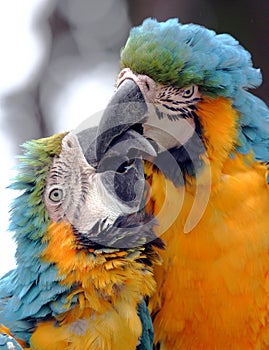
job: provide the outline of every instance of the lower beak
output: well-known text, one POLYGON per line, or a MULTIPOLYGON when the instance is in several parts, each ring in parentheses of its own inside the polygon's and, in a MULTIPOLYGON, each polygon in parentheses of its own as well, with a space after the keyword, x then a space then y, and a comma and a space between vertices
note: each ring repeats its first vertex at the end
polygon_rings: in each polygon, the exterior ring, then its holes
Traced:
POLYGON ((145 119, 147 111, 147 106, 142 93, 136 83, 130 79, 126 79, 119 87, 106 108, 101 119, 97 132, 96 145, 96 151, 97 161, 100 161, 114 140, 126 131, 131 128, 136 124, 141 125, 145 119))

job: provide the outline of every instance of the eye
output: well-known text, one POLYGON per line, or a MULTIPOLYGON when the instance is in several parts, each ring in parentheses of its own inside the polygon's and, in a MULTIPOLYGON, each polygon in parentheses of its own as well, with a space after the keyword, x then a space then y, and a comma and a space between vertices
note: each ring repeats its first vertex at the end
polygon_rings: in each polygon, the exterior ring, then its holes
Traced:
POLYGON ((194 93, 195 90, 195 86, 191 86, 191 87, 185 89, 182 95, 182 97, 186 98, 190 98, 194 93))
POLYGON ((56 203, 61 201, 63 197, 63 193, 62 189, 56 188, 55 188, 51 190, 49 194, 49 199, 54 202, 56 203))

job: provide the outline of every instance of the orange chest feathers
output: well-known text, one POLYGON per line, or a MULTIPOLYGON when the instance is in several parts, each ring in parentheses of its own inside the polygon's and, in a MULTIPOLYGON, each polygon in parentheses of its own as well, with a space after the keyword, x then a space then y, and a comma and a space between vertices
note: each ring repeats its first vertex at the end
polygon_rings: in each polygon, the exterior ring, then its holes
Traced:
POLYGON ((78 250, 74 240, 74 234, 69 224, 63 222, 59 223, 52 223, 49 228, 46 239, 48 244, 43 256, 44 261, 53 263, 57 266, 62 284, 70 286, 70 292, 66 299, 66 312, 57 315, 46 321, 39 322, 30 340, 32 350, 79 350, 83 349, 100 350, 135 349, 142 332, 142 325, 137 312, 137 306, 146 295, 151 295, 155 288, 155 282, 153 277, 152 268, 146 269, 142 263, 136 261, 135 253, 130 254, 126 251, 104 252, 99 255, 94 251, 78 250), (71 306, 71 301, 74 297, 77 302, 71 306))

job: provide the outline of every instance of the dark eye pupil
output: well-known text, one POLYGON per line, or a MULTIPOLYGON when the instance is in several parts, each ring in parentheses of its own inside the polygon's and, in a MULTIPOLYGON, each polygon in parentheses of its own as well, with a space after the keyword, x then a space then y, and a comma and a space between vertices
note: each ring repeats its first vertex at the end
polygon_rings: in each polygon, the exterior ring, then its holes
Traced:
POLYGON ((61 200, 63 196, 63 193, 61 189, 53 189, 49 194, 49 199, 54 202, 57 202, 61 200))
POLYGON ((183 94, 183 97, 187 98, 192 96, 194 92, 194 87, 189 88, 191 89, 186 89, 183 94))

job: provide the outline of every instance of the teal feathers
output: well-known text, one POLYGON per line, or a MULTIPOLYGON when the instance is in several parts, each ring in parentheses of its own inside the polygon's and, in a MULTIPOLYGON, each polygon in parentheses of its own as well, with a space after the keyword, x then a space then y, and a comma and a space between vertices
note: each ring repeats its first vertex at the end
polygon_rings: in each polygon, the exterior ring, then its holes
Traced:
POLYGON ((60 278, 56 269, 52 264, 42 262, 41 257, 46 245, 42 240, 47 231, 49 220, 42 198, 48 172, 54 156, 60 153, 61 147, 61 140, 65 134, 60 134, 53 137, 29 142, 24 145, 25 150, 25 154, 20 157, 20 162, 18 168, 18 174, 9 188, 22 191, 22 192, 13 202, 11 210, 11 219, 10 230, 13 231, 17 244, 16 258, 18 267, 7 274, 1 279, 0 288, 0 322, 11 329, 15 336, 27 342, 29 341, 33 326, 36 319, 41 319, 53 314, 54 308, 61 308, 60 296, 69 289, 59 284, 60 278), (57 299, 57 305, 53 302, 57 299))
POLYGON ((154 338, 154 335, 152 321, 148 311, 148 309, 145 301, 144 301, 139 305, 138 309, 138 313, 142 323, 142 329, 143 329, 139 344, 137 347, 137 350, 151 350, 154 338))
POLYGON ((180 87, 188 86, 193 84, 198 85, 202 93, 213 97, 222 96, 232 100, 233 105, 240 115, 240 121, 238 139, 236 147, 240 153, 248 153, 253 149, 257 160, 269 161, 269 111, 267 106, 258 98, 245 90, 255 88, 261 84, 262 78, 260 70, 253 68, 250 53, 243 48, 233 37, 227 34, 217 34, 213 31, 201 26, 193 24, 180 24, 176 18, 160 23, 153 19, 146 19, 141 26, 132 29, 128 40, 121 53, 121 68, 128 67, 137 73, 147 75, 156 81, 168 85, 172 85, 180 87))
POLYGON ((15 339, 10 336, 6 334, 1 334, 0 332, 0 350, 23 350, 23 349, 20 345, 15 339))

